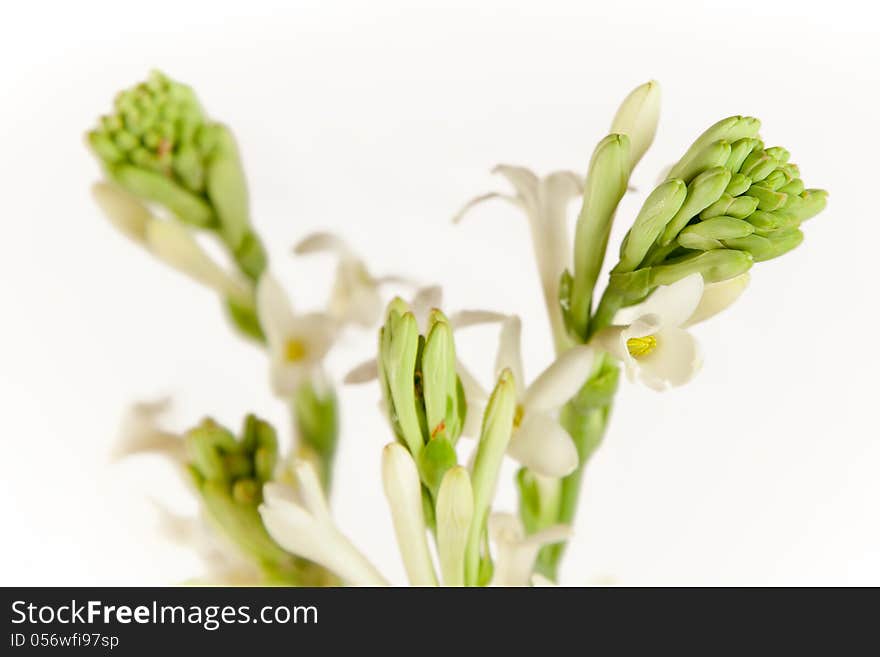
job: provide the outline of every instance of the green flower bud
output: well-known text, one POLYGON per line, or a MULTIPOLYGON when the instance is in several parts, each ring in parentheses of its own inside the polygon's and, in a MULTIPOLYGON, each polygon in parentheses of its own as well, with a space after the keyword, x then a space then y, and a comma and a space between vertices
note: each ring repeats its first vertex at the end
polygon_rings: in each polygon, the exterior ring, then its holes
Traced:
POLYGON ((427 335, 421 361, 422 383, 428 429, 431 437, 446 436, 454 443, 460 434, 461 428, 458 409, 458 378, 456 372, 456 361, 455 346, 451 327, 443 314, 436 309, 431 316, 431 326, 427 335))
POLYGON ((692 145, 681 159, 672 169, 669 174, 669 178, 678 178, 688 181, 703 170, 716 166, 724 166, 733 152, 728 150, 721 162, 714 158, 713 163, 702 167, 695 166, 695 161, 705 156, 704 151, 709 150, 711 146, 720 141, 726 142, 729 149, 731 144, 741 139, 756 137, 760 128, 760 121, 752 117, 732 116, 718 122, 706 130, 692 145))
POLYGON ((779 163, 765 152, 755 151, 745 161, 740 172, 748 176, 755 182, 763 181, 770 173, 776 169, 779 163))
POLYGON ((424 438, 417 408, 416 387, 421 388, 421 382, 417 382, 416 369, 420 338, 416 320, 411 312, 399 312, 403 300, 395 300, 390 304, 386 322, 382 332, 382 342, 380 356, 382 363, 381 368, 387 383, 386 393, 390 396, 386 400, 391 417, 391 422, 402 441, 408 446, 413 457, 417 459, 424 443, 424 438))
POLYGON ((796 196, 789 195, 784 206, 785 211, 793 215, 798 221, 803 222, 813 217, 824 209, 827 203, 827 199, 828 195, 827 191, 819 189, 809 189, 796 196))
POLYGON ((731 178, 730 182, 725 190, 726 193, 733 197, 741 196, 750 186, 752 182, 748 176, 740 173, 734 173, 731 178))
POLYGON ((718 216, 687 226, 682 232, 679 237, 679 242, 681 237, 688 235, 693 235, 708 239, 721 240, 747 236, 754 232, 754 226, 747 222, 730 216, 718 216))
POLYGON ((687 233, 683 232, 677 239, 677 244, 684 248, 700 251, 708 251, 725 247, 719 240, 705 237, 694 233, 687 233))
POLYGON ((788 199, 787 195, 783 193, 773 191, 759 183, 752 185, 745 194, 756 198, 758 202, 757 207, 760 210, 770 212, 783 207, 788 199))
POLYGON ((790 158, 790 153, 785 149, 781 147, 771 147, 767 148, 765 152, 772 157, 781 164, 787 163, 790 158))
POLYGON ((796 216, 784 210, 778 210, 771 213, 760 211, 756 211, 747 218, 748 222, 753 225, 757 234, 761 235, 778 230, 786 228, 796 228, 800 223, 796 216))
POLYGON ((720 282, 735 277, 749 270, 753 262, 751 254, 741 251, 728 248, 707 251, 682 257, 663 265, 652 267, 650 271, 650 281, 653 288, 659 285, 670 285, 695 272, 701 273, 706 283, 720 282))
POLYGON ((774 191, 778 191, 778 190, 792 181, 792 180, 788 173, 783 168, 775 168, 762 182, 763 186, 774 191))
POLYGON ((760 139, 754 138, 744 138, 734 142, 731 147, 731 154, 724 166, 735 173, 739 172, 746 158, 755 150, 759 150, 764 146, 760 139))
POLYGON ((731 179, 731 172, 723 167, 719 166, 707 170, 697 176, 688 187, 687 197, 684 203, 675 216, 667 225, 659 241, 660 246, 666 246, 675 240, 679 233, 688 223, 691 219, 720 198, 731 179))
MULTIPOLYGON (((799 178, 795 178, 786 184, 778 188, 776 191, 789 195, 789 197, 798 196, 804 191, 805 187, 803 181, 799 178)), ((785 175, 790 176, 787 171, 785 175)))
POLYGON ((782 255, 798 246, 803 240, 803 234, 797 227, 770 232, 763 236, 755 234, 740 238, 725 240, 724 244, 730 248, 740 249, 751 254, 756 262, 768 260, 782 255))
POLYGON ((629 138, 625 135, 613 134, 600 141, 592 156, 585 186, 583 205, 576 224, 574 255, 574 269, 570 313, 571 320, 578 335, 584 336, 589 319, 593 290, 603 262, 613 217, 618 204, 627 189, 630 169, 630 149, 629 138))
POLYGON ((140 198, 163 206, 182 221, 196 226, 217 230, 242 271, 255 282, 265 268, 265 254, 250 227, 246 182, 235 142, 228 128, 207 119, 191 89, 155 71, 147 81, 119 94, 115 102, 115 114, 101 118, 98 126, 88 134, 88 142, 109 176, 119 185, 140 198))
POLYGON ((127 164, 120 164, 107 167, 108 176, 126 190, 144 200, 155 202, 167 208, 182 221, 196 226, 211 227, 215 221, 213 209, 204 199, 191 193, 158 173, 127 164))
POLYGON ((690 183, 701 174, 709 170, 717 168, 723 168, 730 156, 731 152, 731 147, 729 142, 722 140, 711 144, 701 151, 688 161, 687 166, 676 169, 669 173, 669 178, 680 178, 690 183), (672 175, 679 172, 683 175, 672 175))
POLYGON ((468 539, 465 568, 465 579, 467 584, 472 585, 477 583, 480 567, 480 544, 486 530, 487 517, 496 486, 500 467, 511 437, 517 401, 516 387, 511 372, 505 369, 501 374, 484 413, 481 433, 474 462, 472 477, 474 512, 468 539))
POLYGON ((742 196, 734 198, 725 192, 720 199, 704 210, 700 214, 701 219, 707 219, 718 216, 730 216, 738 218, 745 218, 755 211, 758 203, 757 199, 747 196, 742 196))
POLYGON ((682 180, 673 179, 659 185, 648 197, 621 247, 620 261, 615 268, 614 272, 625 272, 635 270, 670 221, 680 209, 687 195, 687 187, 682 180))

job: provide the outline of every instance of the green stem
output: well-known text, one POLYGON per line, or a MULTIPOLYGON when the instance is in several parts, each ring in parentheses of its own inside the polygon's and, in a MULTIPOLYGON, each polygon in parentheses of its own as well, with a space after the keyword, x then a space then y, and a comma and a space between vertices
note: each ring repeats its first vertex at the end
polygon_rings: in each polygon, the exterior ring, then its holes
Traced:
MULTIPOLYGON (((576 471, 562 479, 557 513, 554 522, 571 525, 575 519, 584 472, 587 464, 603 439, 617 387, 620 367, 609 357, 603 356, 599 365, 580 391, 560 412, 560 422, 573 438, 579 455, 579 465, 576 471)), ((535 570, 552 580, 556 580, 560 561, 565 549, 565 542, 544 547, 539 555, 535 570)))

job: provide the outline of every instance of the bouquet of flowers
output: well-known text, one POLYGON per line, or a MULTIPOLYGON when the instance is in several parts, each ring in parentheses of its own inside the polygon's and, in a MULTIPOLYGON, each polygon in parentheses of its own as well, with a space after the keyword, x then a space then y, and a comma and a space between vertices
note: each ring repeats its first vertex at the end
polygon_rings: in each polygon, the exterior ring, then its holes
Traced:
POLYGON ((701 366, 700 350, 688 327, 718 315, 746 290, 753 265, 788 253, 803 241, 802 224, 825 208, 827 192, 806 187, 786 148, 765 146, 756 117, 730 116, 707 128, 660 178, 632 221, 603 289, 597 289, 618 204, 628 191, 630 175, 654 139, 659 115, 659 85, 652 80, 625 97, 606 136, 596 145, 586 172, 556 171, 542 177, 523 167, 500 165, 494 170, 508 182, 511 191, 486 193, 465 204, 454 220, 473 214, 482 202, 505 200, 528 218, 556 359, 532 380, 523 375, 519 317, 486 310, 443 311, 441 287, 419 288, 408 302, 396 296, 383 307, 382 288, 400 279, 376 276, 341 237, 327 233, 308 234, 293 249, 300 256, 324 252, 336 258, 335 280, 325 310, 298 313, 272 273, 262 241, 251 219, 246 181, 233 132, 208 116, 191 88, 154 72, 147 81, 117 95, 114 108, 86 137, 106 176, 92 188, 97 204, 120 231, 159 260, 216 293, 235 332, 266 353, 273 393, 291 408, 295 428, 291 451, 281 455, 275 427, 250 414, 237 432, 208 419, 184 432, 170 431, 159 422, 168 400, 136 404, 128 412, 116 456, 161 452, 186 474, 203 513, 195 520, 166 515, 168 534, 200 551, 206 560, 205 582, 306 586, 339 585, 380 586, 389 583, 334 522, 328 501, 339 434, 337 383, 324 366, 324 358, 347 327, 378 328, 377 352, 346 374, 345 385, 377 382, 390 440, 377 458, 401 557, 412 586, 520 586, 553 584, 574 523, 585 466, 603 440, 623 367, 628 378, 659 391, 690 382, 701 366), (494 384, 485 389, 456 354, 456 333, 477 324, 496 324, 499 332, 494 384), (496 511, 492 502, 504 458, 517 461, 518 510, 496 511), (231 268, 220 264, 199 242, 213 236, 227 253, 231 268), (568 234, 566 212, 574 200, 581 204, 573 238, 568 234))

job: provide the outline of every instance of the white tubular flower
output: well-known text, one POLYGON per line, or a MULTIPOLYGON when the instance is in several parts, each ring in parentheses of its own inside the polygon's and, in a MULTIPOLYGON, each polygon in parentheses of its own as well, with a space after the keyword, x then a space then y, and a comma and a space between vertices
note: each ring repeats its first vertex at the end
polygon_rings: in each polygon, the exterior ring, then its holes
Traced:
POLYGON ((294 466, 298 487, 297 491, 299 501, 295 501, 291 489, 283 485, 270 483, 263 486, 264 502, 258 509, 269 534, 286 551, 313 561, 333 572, 351 586, 387 586, 387 582, 369 561, 338 529, 332 519, 317 473, 312 465, 305 461, 298 461, 294 466))
POLYGON ((531 583, 533 575, 532 570, 539 551, 542 547, 567 540, 572 535, 568 525, 554 525, 530 535, 526 536, 520 519, 511 513, 495 513, 489 519, 489 533, 496 550, 492 586, 520 587, 527 586, 531 583))
POLYGON ((274 393, 283 398, 289 398, 301 384, 308 380, 321 380, 323 360, 335 340, 338 326, 334 319, 325 313, 312 313, 296 315, 284 290, 271 274, 265 272, 258 282, 256 296, 258 318, 266 336, 271 362, 271 377, 274 393))
POLYGON ((411 586, 437 586, 437 580, 427 541, 421 494, 421 484, 415 464, 408 450, 398 443, 390 443, 384 448, 382 458, 382 472, 384 489, 389 505, 400 551, 411 586))
POLYGON ((379 288, 382 283, 394 280, 390 278, 376 278, 371 275, 362 261, 341 238, 329 233, 319 232, 307 236, 294 247, 294 253, 301 255, 324 252, 333 253, 338 259, 335 279, 328 305, 328 311, 339 323, 352 323, 367 327, 373 326, 379 319, 382 309, 382 299, 379 293, 379 288))
MULTIPOLYGON (((414 316, 422 334, 427 333, 430 314, 433 309, 441 307, 443 295, 441 286, 427 286, 417 290, 409 304, 410 309, 414 316)), ((462 310, 449 315, 449 324, 455 330, 477 325, 502 321, 507 316, 493 311, 481 310, 462 310)), ((359 364, 349 371, 344 378, 344 383, 352 385, 366 383, 378 379, 378 367, 375 359, 370 359, 359 364)))
MULTIPOLYGON (((574 396, 590 375, 596 352, 591 346, 579 345, 567 350, 539 375, 529 386, 525 388, 520 343, 521 324, 518 317, 512 315, 503 321, 496 363, 496 373, 508 368, 514 374, 518 400, 513 432, 507 454, 537 473, 551 477, 563 477, 574 471, 578 464, 578 453, 570 436, 559 424, 556 416, 558 409, 574 396)), ((460 365, 459 373, 468 403, 468 410, 463 435, 474 437, 479 434, 479 421, 488 399, 488 394, 473 377, 460 365)))
POLYGON ((749 283, 747 275, 712 285, 704 285, 702 275, 694 273, 668 286, 660 286, 642 303, 621 309, 614 318, 614 325, 599 332, 595 338, 600 345, 624 363, 630 380, 637 379, 652 389, 660 391, 687 383, 700 370, 701 358, 697 341, 685 328, 716 314, 734 302, 749 283))
POLYGON ((625 98, 613 120, 610 132, 616 134, 625 134, 629 137, 630 143, 631 169, 635 167, 652 143, 656 132, 659 119, 660 105, 660 90, 659 83, 652 80, 636 88, 625 98))
POLYGON ((169 266, 226 297, 230 297, 243 304, 251 303, 251 294, 246 284, 222 268, 199 244, 190 230, 176 221, 159 219, 152 214, 147 207, 131 194, 115 186, 105 183, 97 183, 92 188, 93 196, 108 218, 123 234, 141 245, 169 266))
POLYGON ((128 409, 123 420, 120 435, 111 452, 111 459, 115 461, 138 454, 156 454, 165 456, 176 464, 183 464, 186 459, 185 441, 181 435, 162 429, 159 425, 159 420, 171 407, 171 398, 164 398, 156 401, 135 403, 128 409))
POLYGON ((568 235, 567 214, 569 203, 583 193, 584 182, 582 176, 570 171, 557 171, 540 178, 527 168, 507 165, 499 165, 492 171, 505 177, 514 189, 514 194, 491 192, 472 199, 456 214, 453 221, 458 222, 475 206, 488 200, 502 199, 512 203, 524 211, 529 221, 535 257, 553 333, 557 340, 562 340, 567 335, 559 305, 559 282, 564 271, 571 268, 571 249, 568 235))

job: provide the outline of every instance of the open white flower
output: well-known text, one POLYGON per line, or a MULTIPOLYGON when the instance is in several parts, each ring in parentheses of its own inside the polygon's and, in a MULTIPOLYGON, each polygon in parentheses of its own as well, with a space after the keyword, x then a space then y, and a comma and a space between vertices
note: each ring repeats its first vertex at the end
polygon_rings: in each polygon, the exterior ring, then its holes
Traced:
POLYGON ((572 535, 568 525, 554 525, 526 536, 521 520, 511 513, 493 513, 489 521, 489 533, 496 549, 492 586, 527 586, 532 582, 533 576, 532 570, 539 551, 542 547, 567 540, 572 535))
POLYGON ((299 255, 326 252, 335 254, 338 259, 335 278, 328 306, 328 312, 341 324, 352 323, 367 327, 373 326, 380 317, 382 309, 382 300, 379 291, 381 285, 394 282, 406 282, 399 278, 390 276, 377 278, 371 275, 363 261, 350 248, 344 240, 330 233, 318 232, 307 236, 294 247, 294 252, 299 255))
POLYGON ((166 264, 215 291, 222 296, 231 298, 246 306, 252 304, 252 295, 248 285, 219 265, 200 245, 191 230, 177 221, 161 219, 153 215, 147 207, 132 194, 116 186, 106 183, 96 183, 92 189, 94 199, 114 226, 131 239, 145 248, 166 264))
POLYGON ((111 452, 111 459, 115 461, 130 456, 141 454, 156 454, 165 456, 176 464, 183 464, 186 456, 185 442, 182 435, 165 430, 159 426, 159 420, 170 409, 171 401, 168 397, 150 402, 139 402, 132 405, 127 411, 124 417, 119 437, 111 452))
MULTIPOLYGON (((431 310, 441 307, 443 298, 442 288, 438 286, 427 286, 417 290, 409 304, 410 310, 413 314, 421 333, 425 334, 428 329, 431 310)), ((502 321, 507 316, 493 311, 479 310, 462 310, 449 315, 450 326, 455 330, 482 324, 502 321)), ((348 372, 343 380, 347 384, 359 384, 369 382, 378 379, 378 368, 376 359, 371 359, 361 363, 348 372)))
MULTIPOLYGON (((560 425, 557 418, 558 409, 573 397, 589 377, 595 357, 595 350, 589 345, 578 345, 567 350, 540 374, 529 386, 525 387, 520 343, 521 323, 517 316, 509 316, 502 324, 496 363, 496 376, 506 368, 513 373, 518 399, 513 432, 508 449, 508 455, 539 474, 552 477, 563 477, 575 470, 578 464, 578 453, 570 436, 560 425)), ((489 395, 471 374, 459 364, 459 373, 468 403, 467 417, 462 435, 474 437, 479 435, 480 423, 489 395)))
POLYGON ((748 273, 716 284, 704 285, 700 273, 694 273, 668 286, 660 286, 642 303, 621 309, 615 316, 614 325, 599 332, 595 338, 600 345, 624 363, 630 380, 636 379, 656 390, 663 390, 686 383, 700 370, 701 358, 697 341, 685 328, 719 313, 736 300, 748 284, 748 273))
POLYGON ((584 182, 582 176, 570 171, 557 171, 540 178, 527 168, 507 165, 497 165, 493 171, 505 177, 514 189, 514 194, 492 192, 478 196, 467 203, 455 216, 453 221, 458 222, 475 206, 488 200, 501 199, 512 203, 523 210, 528 218, 535 257, 553 333, 557 340, 563 340, 566 332, 559 304, 559 282, 564 271, 571 268, 571 252, 567 223, 567 211, 569 203, 583 193, 584 182))
POLYGON ((274 391, 279 397, 290 398, 301 384, 307 381, 320 381, 323 376, 322 366, 324 358, 334 342, 338 329, 337 322, 327 313, 295 314, 286 293, 275 278, 267 272, 261 276, 257 286, 257 314, 266 337, 271 363, 271 378, 274 391))
POLYGON ((316 471, 311 463, 299 460, 293 467, 297 481, 297 490, 281 484, 268 483, 263 488, 264 502, 259 509, 264 524, 271 537, 283 548, 289 552, 315 562, 333 572, 349 585, 358 586, 387 586, 387 582, 363 554, 339 531, 333 520, 316 471))

